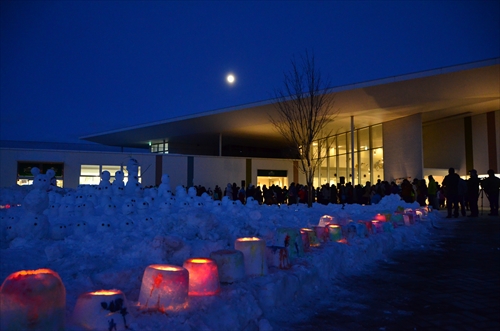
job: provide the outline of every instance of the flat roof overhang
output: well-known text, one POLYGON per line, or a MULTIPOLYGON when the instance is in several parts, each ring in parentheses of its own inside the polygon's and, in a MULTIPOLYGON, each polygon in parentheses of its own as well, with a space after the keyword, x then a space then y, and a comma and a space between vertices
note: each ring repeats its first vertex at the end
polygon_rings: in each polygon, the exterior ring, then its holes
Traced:
MULTIPOLYGON (((420 113, 424 124, 441 120, 476 115, 500 109, 500 58, 494 59, 378 80, 332 88, 332 94, 336 99, 331 113, 337 112, 328 126, 334 132, 345 132, 350 130, 352 115, 356 129, 385 122, 420 113)), ((196 144, 205 143, 218 144, 221 135, 223 146, 248 146, 256 148, 286 148, 287 144, 270 123, 269 118, 275 111, 273 104, 274 100, 259 102, 181 117, 85 136, 80 139, 106 145, 114 146, 147 148, 148 144, 165 141, 174 144, 196 144)))

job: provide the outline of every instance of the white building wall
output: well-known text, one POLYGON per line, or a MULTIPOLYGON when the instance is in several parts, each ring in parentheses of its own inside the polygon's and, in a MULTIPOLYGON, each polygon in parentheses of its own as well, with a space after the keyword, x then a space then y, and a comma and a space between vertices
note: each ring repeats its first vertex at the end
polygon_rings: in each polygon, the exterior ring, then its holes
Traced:
MULTIPOLYGON (((478 172, 478 174, 486 174, 489 166, 488 163, 488 150, 487 127, 487 118, 486 114, 482 114, 475 116, 471 117, 472 126, 472 130, 473 160, 473 166, 478 172)), ((465 169, 467 176, 470 169, 465 169)))
POLYGON ((208 188, 214 189, 217 184, 223 191, 228 183, 235 183, 240 186, 242 180, 245 180, 246 172, 246 158, 227 157, 209 156, 196 156, 194 159, 194 170, 193 181, 194 185, 202 185, 208 188))
POLYGON ((155 160, 153 154, 129 154, 106 152, 72 151, 44 150, 18 149, 0 149, 0 187, 8 187, 16 184, 17 176, 17 161, 23 161, 46 162, 53 162, 64 163, 64 187, 72 188, 76 188, 79 183, 81 164, 119 165, 123 164, 125 168, 128 158, 133 157, 138 160, 141 167, 142 186, 155 185, 155 160))
POLYGON ((171 190, 175 193, 175 188, 180 185, 187 186, 187 156, 183 155, 175 155, 163 154, 162 157, 162 174, 168 174, 170 178, 170 182, 171 190))
POLYGON ((396 179, 409 177, 423 179, 423 153, 422 130, 421 114, 416 114, 407 117, 383 123, 384 170, 384 179, 390 182, 396 179))
POLYGON ((423 132, 424 162, 426 168, 447 169, 451 167, 455 168, 456 172, 463 176, 467 174, 465 154, 465 143, 464 118, 459 118, 446 121, 439 121, 423 125, 423 132))

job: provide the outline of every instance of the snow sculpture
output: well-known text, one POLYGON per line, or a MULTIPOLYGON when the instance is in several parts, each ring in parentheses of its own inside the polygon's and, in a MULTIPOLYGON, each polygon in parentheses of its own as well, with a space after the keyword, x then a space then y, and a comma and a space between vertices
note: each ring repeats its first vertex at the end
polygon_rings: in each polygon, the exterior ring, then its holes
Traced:
POLYGON ((251 276, 263 276, 268 274, 268 268, 266 256, 266 245, 265 240, 254 237, 250 237, 248 238, 240 238, 236 239, 235 244, 235 249, 239 250, 243 253, 244 257, 245 269, 246 275, 251 276))
POLYGON ((219 250, 211 253, 210 256, 216 263, 218 268, 219 275, 219 279, 221 283, 233 283, 245 279, 245 272, 244 257, 242 252, 237 250, 219 250))
POLYGON ((125 191, 128 196, 132 196, 136 195, 137 191, 137 190, 141 188, 138 180, 138 176, 139 164, 137 160, 133 158, 130 158, 128 162, 126 167, 128 172, 128 179, 127 183, 125 187, 125 191))
POLYGON ((147 267, 144 272, 138 301, 141 308, 156 310, 163 312, 170 310, 176 310, 185 306, 187 303, 189 284, 189 273, 185 268, 172 265, 155 264, 147 267))
POLYGON ((32 185, 33 189, 27 194, 23 201, 23 206, 25 210, 34 214, 41 214, 48 207, 49 203, 49 197, 47 192, 50 183, 46 175, 38 174, 35 178, 32 185))
POLYGON ((158 189, 158 197, 167 197, 171 196, 170 178, 168 174, 163 174, 161 179, 161 183, 158 189))
POLYGON ((208 296, 218 294, 220 291, 220 284, 217 264, 213 259, 205 258, 190 258, 183 263, 183 267, 189 271, 189 296, 208 296))
POLYGON ((112 191, 115 196, 121 196, 123 195, 125 186, 124 181, 124 175, 123 171, 119 170, 115 172, 115 179, 111 185, 112 191))
POLYGON ((85 293, 79 296, 74 309, 72 317, 73 323, 88 330, 127 330, 129 327, 127 321, 129 314, 127 310, 127 301, 123 292, 119 290, 101 290, 95 292, 85 293))
POLYGON ((8 276, 3 283, 0 292, 1 301, 0 302, 0 330, 64 330, 65 324, 66 291, 61 279, 57 273, 49 269, 39 269, 37 270, 29 270, 16 272, 8 276))

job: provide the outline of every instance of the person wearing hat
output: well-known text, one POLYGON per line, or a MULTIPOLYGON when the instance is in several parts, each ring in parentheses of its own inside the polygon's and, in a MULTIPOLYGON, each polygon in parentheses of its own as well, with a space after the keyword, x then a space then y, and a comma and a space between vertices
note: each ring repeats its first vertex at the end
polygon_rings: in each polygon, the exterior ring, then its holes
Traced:
POLYGON ((477 172, 474 168, 469 171, 470 177, 467 181, 467 199, 469 203, 470 213, 469 217, 478 217, 479 215, 478 205, 479 191, 479 187, 480 181, 478 177, 477 172))
POLYGON ((500 178, 495 176, 495 171, 489 168, 488 173, 489 176, 485 178, 481 181, 481 185, 485 192, 487 196, 490 203, 490 212, 489 216, 498 216, 499 202, 500 182, 500 178))

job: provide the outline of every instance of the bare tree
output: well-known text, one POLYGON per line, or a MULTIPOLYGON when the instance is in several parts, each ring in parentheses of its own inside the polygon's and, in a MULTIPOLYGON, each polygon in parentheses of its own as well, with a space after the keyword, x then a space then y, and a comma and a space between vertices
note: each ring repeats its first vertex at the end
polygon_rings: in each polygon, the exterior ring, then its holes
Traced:
POLYGON ((328 87, 330 82, 322 80, 321 74, 315 65, 315 57, 307 52, 298 59, 294 58, 291 62, 292 67, 289 71, 284 73, 284 87, 275 91, 275 114, 270 115, 270 120, 275 128, 290 144, 293 153, 299 160, 299 169, 305 176, 308 189, 308 206, 312 207, 313 193, 313 181, 315 172, 328 155, 333 140, 321 139, 332 135, 332 129, 327 128, 338 112, 333 109, 334 97, 328 87))

